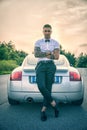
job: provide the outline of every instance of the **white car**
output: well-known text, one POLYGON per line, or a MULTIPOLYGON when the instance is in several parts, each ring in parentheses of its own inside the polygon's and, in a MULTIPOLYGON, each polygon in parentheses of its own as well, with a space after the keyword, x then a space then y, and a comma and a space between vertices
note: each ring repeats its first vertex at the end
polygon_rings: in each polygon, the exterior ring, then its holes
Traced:
MULTIPOLYGON (((35 102, 41 102, 43 101, 43 97, 39 91, 36 82, 36 78, 35 67, 37 63, 37 58, 34 57, 34 55, 30 55, 26 56, 21 66, 13 70, 8 81, 8 102, 12 105, 17 104, 20 102, 29 102, 29 103, 34 101, 35 102)), ((64 55, 60 55, 60 56, 59 60, 55 60, 54 62, 56 65, 57 70, 56 71, 55 76, 55 80, 52 87, 52 95, 55 100, 59 102, 70 103, 68 102, 73 103, 79 105, 81 105, 83 101, 84 95, 84 91, 83 80, 80 74, 76 68, 70 66, 70 65, 67 59, 64 55)))

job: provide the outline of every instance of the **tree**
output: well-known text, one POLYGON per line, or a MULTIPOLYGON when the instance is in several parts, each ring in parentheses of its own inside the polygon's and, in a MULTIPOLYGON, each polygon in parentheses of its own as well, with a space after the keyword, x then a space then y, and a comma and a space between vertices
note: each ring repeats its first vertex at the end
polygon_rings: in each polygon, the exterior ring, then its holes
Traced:
POLYGON ((65 55, 66 51, 65 53, 65 49, 64 51, 61 45, 60 46, 60 54, 61 54, 65 55))
POLYGON ((81 53, 77 59, 77 67, 84 67, 82 68, 87 67, 87 54, 85 54, 81 53))
POLYGON ((65 55, 69 61, 70 65, 75 67, 76 65, 76 59, 75 55, 70 53, 71 52, 66 52, 65 55))
POLYGON ((67 51, 63 50, 61 44, 60 46, 60 54, 62 54, 66 56, 69 61, 70 65, 75 67, 76 63, 76 59, 75 55, 70 53, 71 52, 65 52, 67 51))
POLYGON ((4 40, 2 43, 0 41, 0 60, 15 60, 16 61, 18 65, 20 65, 27 54, 26 52, 25 54, 25 52, 21 50, 21 51, 16 50, 15 47, 15 45, 11 42, 13 41, 9 41, 7 44, 4 40))
POLYGON ((8 49, 6 48, 6 44, 7 43, 3 42, 1 43, 0 44, 0 60, 5 60, 3 59, 8 60, 8 49))

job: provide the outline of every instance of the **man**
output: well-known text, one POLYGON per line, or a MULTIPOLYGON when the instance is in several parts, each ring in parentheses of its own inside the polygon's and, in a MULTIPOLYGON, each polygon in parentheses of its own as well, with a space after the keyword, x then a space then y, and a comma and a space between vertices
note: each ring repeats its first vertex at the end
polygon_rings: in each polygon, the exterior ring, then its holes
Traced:
POLYGON ((38 57, 38 62, 36 68, 35 67, 36 73, 36 79, 38 87, 40 91, 44 98, 43 105, 41 112, 41 119, 42 121, 46 121, 47 119, 46 110, 48 103, 51 104, 51 105, 54 109, 55 117, 58 117, 59 112, 57 108, 57 105, 55 101, 52 97, 51 95, 52 85, 54 81, 54 76, 56 69, 56 67, 53 61, 54 60, 58 60, 59 58, 60 47, 58 42, 53 39, 51 39, 52 28, 51 25, 47 24, 43 26, 43 29, 44 39, 38 40, 35 44, 34 53, 35 57, 38 57))

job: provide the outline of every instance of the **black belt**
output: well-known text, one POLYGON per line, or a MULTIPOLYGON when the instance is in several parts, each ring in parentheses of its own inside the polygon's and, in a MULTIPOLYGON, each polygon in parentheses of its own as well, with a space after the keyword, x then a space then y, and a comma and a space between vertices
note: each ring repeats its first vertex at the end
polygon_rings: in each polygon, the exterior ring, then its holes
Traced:
POLYGON ((51 63, 55 63, 51 60, 42 60, 44 61, 39 61, 39 63, 44 63, 46 64, 51 63))

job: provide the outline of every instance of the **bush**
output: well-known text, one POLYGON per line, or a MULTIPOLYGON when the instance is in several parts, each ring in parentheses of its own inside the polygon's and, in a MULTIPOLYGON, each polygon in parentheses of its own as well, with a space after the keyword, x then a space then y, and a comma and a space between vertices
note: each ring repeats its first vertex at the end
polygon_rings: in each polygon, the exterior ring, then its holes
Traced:
POLYGON ((0 74, 7 74, 11 72, 12 70, 18 66, 15 60, 1 60, 0 63, 0 74))

